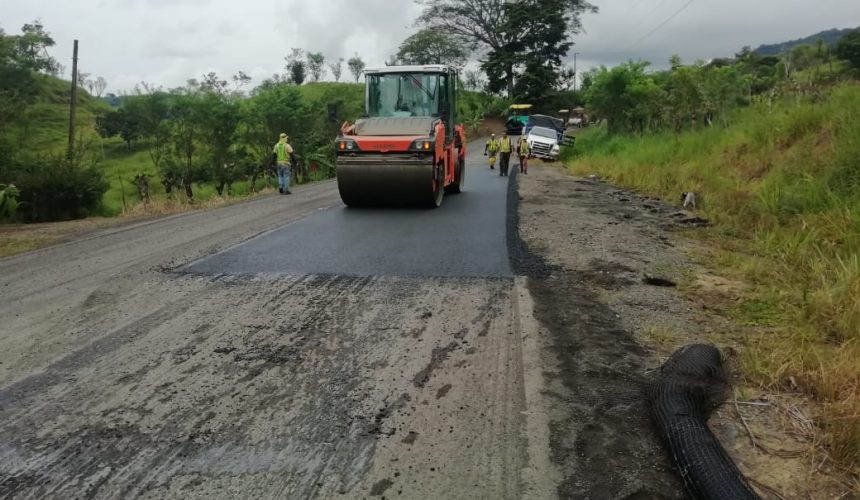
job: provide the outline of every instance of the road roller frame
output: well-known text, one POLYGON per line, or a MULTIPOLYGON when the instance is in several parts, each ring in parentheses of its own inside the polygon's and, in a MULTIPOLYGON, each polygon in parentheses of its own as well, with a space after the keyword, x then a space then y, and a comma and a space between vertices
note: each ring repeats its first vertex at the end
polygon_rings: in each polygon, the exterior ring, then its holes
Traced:
POLYGON ((466 139, 464 126, 456 123, 456 115, 459 81, 456 69, 443 65, 395 66, 366 70, 365 116, 354 123, 344 123, 336 140, 338 188, 343 202, 349 206, 406 205, 440 206, 446 193, 459 193, 463 189, 465 173, 466 139))

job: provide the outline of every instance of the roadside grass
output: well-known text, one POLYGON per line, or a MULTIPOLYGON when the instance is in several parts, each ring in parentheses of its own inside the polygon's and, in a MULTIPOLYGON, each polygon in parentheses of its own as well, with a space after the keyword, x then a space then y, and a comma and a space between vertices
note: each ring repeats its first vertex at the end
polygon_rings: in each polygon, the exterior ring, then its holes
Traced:
POLYGON ((860 119, 860 85, 843 84, 814 99, 760 105, 737 112, 729 128, 717 127, 679 134, 665 133, 637 137, 609 136, 603 127, 580 134, 567 165, 576 174, 598 174, 624 186, 679 204, 682 191, 697 192, 700 213, 714 223, 713 227, 692 233, 709 248, 702 261, 722 274, 748 282, 739 302, 727 308, 725 313, 754 332, 746 336, 741 369, 748 382, 777 390, 799 390, 820 403, 821 412, 816 418, 823 444, 832 458, 855 475, 860 474, 860 119))
POLYGON ((0 240, 0 258, 30 251, 55 243, 57 238, 49 236, 35 236, 27 235, 11 236, 0 231, 3 236, 0 240))

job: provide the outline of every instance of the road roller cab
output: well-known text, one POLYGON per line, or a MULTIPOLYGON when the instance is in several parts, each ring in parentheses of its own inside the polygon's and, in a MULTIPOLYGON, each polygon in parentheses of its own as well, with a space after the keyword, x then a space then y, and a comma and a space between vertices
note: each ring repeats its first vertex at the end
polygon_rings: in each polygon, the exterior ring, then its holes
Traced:
POLYGON ((396 66, 366 70, 366 114, 353 124, 344 123, 336 142, 338 187, 342 200, 349 206, 376 205, 419 205, 440 206, 445 193, 458 193, 462 190, 465 171, 466 142, 464 128, 456 123, 456 108, 459 83, 456 70, 443 64, 422 66, 396 66))

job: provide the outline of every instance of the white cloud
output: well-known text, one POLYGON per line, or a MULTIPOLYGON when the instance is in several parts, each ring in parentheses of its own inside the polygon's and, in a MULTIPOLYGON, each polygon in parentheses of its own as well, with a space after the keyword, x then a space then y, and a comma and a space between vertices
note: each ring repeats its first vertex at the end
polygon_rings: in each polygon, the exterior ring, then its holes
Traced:
POLYGON ((600 8, 600 14, 585 16, 584 22, 587 33, 577 37, 574 51, 579 52, 580 70, 599 64, 612 65, 632 59, 652 61, 657 67, 666 67, 671 55, 678 54, 686 61, 730 56, 746 45, 754 46, 804 37, 828 29, 860 26, 860 8, 855 0, 818 0, 814 5, 802 0, 725 0, 717 1, 697 0, 679 15, 652 35, 642 39, 685 4, 688 0, 636 0, 624 1, 594 0, 600 8))
MULTIPOLYGON (((323 53, 329 58, 344 57, 359 53, 371 67, 382 65, 389 55, 395 53, 400 42, 415 30, 413 24, 422 7, 410 0, 151 0, 1 0, 0 21, 7 32, 17 32, 21 25, 39 17, 58 43, 50 52, 69 68, 73 38, 80 39, 80 66, 82 71, 106 77, 110 91, 128 90, 141 80, 169 87, 181 85, 189 78, 200 78, 205 72, 214 71, 226 78, 242 69, 258 82, 276 72, 283 72, 284 58, 293 46, 323 53)), ((685 61, 730 55, 742 46, 781 41, 805 36, 827 28, 860 26, 860 11, 855 0, 820 0, 813 5, 801 0, 698 0, 672 22, 639 43, 635 43, 688 0, 593 0, 601 9, 601 13, 584 17, 586 33, 575 38, 580 70, 596 64, 613 64, 630 59, 647 59, 664 66, 670 54, 679 53, 685 61)))

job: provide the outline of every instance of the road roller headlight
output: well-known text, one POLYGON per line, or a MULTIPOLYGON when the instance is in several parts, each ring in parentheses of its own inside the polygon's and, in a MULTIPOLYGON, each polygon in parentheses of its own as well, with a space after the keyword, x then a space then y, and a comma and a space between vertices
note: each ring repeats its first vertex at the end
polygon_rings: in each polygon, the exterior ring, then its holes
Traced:
POLYGON ((415 151, 419 151, 430 152, 433 150, 433 141, 429 139, 420 139, 413 142, 409 150, 415 151))
POLYGON ((338 140, 336 147, 338 152, 349 152, 357 150, 357 146, 354 141, 350 140, 338 140))

